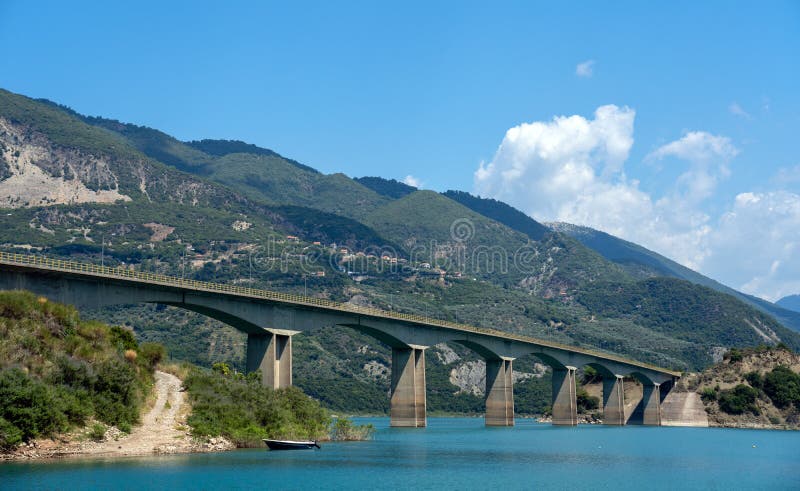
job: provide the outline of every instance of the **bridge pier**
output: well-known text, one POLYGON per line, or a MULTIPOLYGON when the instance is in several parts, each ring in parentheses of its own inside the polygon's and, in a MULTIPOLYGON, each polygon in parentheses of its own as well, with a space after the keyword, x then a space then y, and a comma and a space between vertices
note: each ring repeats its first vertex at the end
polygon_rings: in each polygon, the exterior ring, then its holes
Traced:
POLYGON ((514 426, 514 410, 513 387, 512 359, 507 358, 499 359, 486 359, 486 403, 485 426, 514 426))
POLYGON ((660 384, 647 384, 643 386, 643 394, 642 399, 634 410, 627 424, 661 426, 661 407, 660 384))
POLYGON ((576 380, 575 376, 577 368, 568 366, 563 369, 553 369, 552 396, 552 424, 571 426, 577 425, 577 407, 576 380))
POLYGON ((257 371, 261 372, 262 385, 276 389, 290 387, 292 383, 292 346, 291 337, 299 331, 265 329, 263 333, 248 334, 246 368, 248 373, 257 371))
POLYGON ((623 377, 616 374, 614 377, 606 376, 603 377, 603 424, 610 425, 625 426, 624 388, 623 377))
POLYGON ((391 418, 390 427, 426 427, 426 397, 424 347, 418 346, 410 346, 405 348, 392 348, 392 367, 390 413, 391 418))

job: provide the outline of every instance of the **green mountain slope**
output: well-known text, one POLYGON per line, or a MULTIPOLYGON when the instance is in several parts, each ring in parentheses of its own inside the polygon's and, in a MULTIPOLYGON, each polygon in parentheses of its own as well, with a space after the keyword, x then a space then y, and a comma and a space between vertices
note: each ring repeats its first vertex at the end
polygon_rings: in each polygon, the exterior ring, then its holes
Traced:
POLYGON ((739 292, 643 247, 603 232, 586 227, 562 223, 549 224, 552 229, 571 236, 607 259, 621 265, 630 273, 638 277, 665 276, 683 279, 735 297, 774 317, 787 327, 800 332, 800 312, 793 311, 784 305, 777 305, 756 297, 739 292))
POLYGON ((151 158, 186 172, 192 173, 225 185, 244 195, 265 203, 288 204, 313 208, 349 217, 361 217, 373 208, 385 202, 385 198, 341 174, 325 175, 308 166, 284 157, 273 151, 239 141, 223 140, 203 140, 185 143, 154 129, 96 117, 83 119, 86 123, 111 131, 125 138, 138 150, 151 158))
POLYGON ((541 240, 546 234, 550 233, 550 229, 518 210, 502 202, 492 199, 486 199, 474 196, 465 192, 449 190, 443 195, 467 207, 474 211, 499 222, 513 229, 525 234, 533 240, 541 240))
POLYGON ((417 188, 398 181, 394 179, 385 179, 380 177, 368 176, 366 177, 355 178, 356 181, 365 186, 371 189, 377 193, 390 198, 395 199, 401 198, 416 191, 417 188))

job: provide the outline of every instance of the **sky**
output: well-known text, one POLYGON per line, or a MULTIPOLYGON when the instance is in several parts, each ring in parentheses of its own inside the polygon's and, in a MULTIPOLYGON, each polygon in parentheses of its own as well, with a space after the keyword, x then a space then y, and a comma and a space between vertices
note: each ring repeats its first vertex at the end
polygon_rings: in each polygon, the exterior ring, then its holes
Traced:
POLYGON ((739 290, 773 300, 800 290, 800 1, 729 2, 211 2, 48 2, 0 0, 0 87, 29 96, 49 98, 83 113, 154 127, 185 140, 205 138, 239 139, 266 147, 327 173, 394 178, 432 190, 458 189, 505 201, 541 221, 564 221, 597 228, 643 245, 739 290))

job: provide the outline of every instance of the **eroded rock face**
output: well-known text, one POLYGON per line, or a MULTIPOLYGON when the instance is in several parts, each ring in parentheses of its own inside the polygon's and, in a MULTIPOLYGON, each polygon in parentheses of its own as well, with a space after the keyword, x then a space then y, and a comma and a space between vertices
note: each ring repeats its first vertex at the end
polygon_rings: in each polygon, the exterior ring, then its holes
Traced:
MULTIPOLYGON (((451 370, 449 381, 460 389, 456 393, 469 393, 480 396, 485 395, 486 379, 486 363, 482 360, 470 361, 460 364, 451 370)), ((546 366, 536 363, 534 366, 534 373, 512 371, 513 382, 515 383, 532 378, 541 378, 547 370, 546 366)))
POLYGON ((459 388, 458 393, 469 393, 481 396, 485 394, 486 376, 486 363, 482 360, 471 361, 461 364, 451 370, 449 379, 451 383, 459 388))
POLYGON ((447 365, 459 360, 460 356, 450 347, 445 343, 441 343, 434 346, 434 353, 441 363, 447 365))
POLYGON ((72 149, 59 148, 50 144, 45 138, 28 135, 5 119, 0 117, 0 206, 12 208, 81 203, 113 203, 119 201, 131 201, 130 197, 120 192, 118 180, 107 160, 72 149))

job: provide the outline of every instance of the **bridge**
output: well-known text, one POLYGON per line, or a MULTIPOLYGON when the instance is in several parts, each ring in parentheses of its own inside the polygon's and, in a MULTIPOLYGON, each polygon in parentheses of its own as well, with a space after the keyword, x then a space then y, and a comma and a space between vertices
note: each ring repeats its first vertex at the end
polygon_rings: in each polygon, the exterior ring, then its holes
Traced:
POLYGON ((486 329, 438 319, 335 302, 319 298, 282 293, 227 284, 191 280, 117 267, 106 267, 94 264, 53 259, 41 256, 0 252, 0 289, 20 289, 29 290, 53 300, 82 307, 95 308, 111 305, 150 303, 168 305, 196 312, 223 322, 247 334, 247 372, 260 371, 263 385, 277 389, 292 386, 292 335, 324 326, 343 326, 366 334, 389 346, 392 350, 390 404, 391 426, 424 428, 426 420, 425 349, 436 344, 451 342, 466 346, 486 361, 485 422, 487 426, 514 426, 513 360, 528 355, 536 356, 553 370, 552 422, 556 425, 577 425, 576 370, 586 366, 594 367, 603 377, 603 422, 612 425, 638 424, 661 425, 661 403, 681 373, 616 356, 491 329, 486 329), (629 418, 625 415, 624 377, 633 377, 643 385, 643 397, 629 418))

